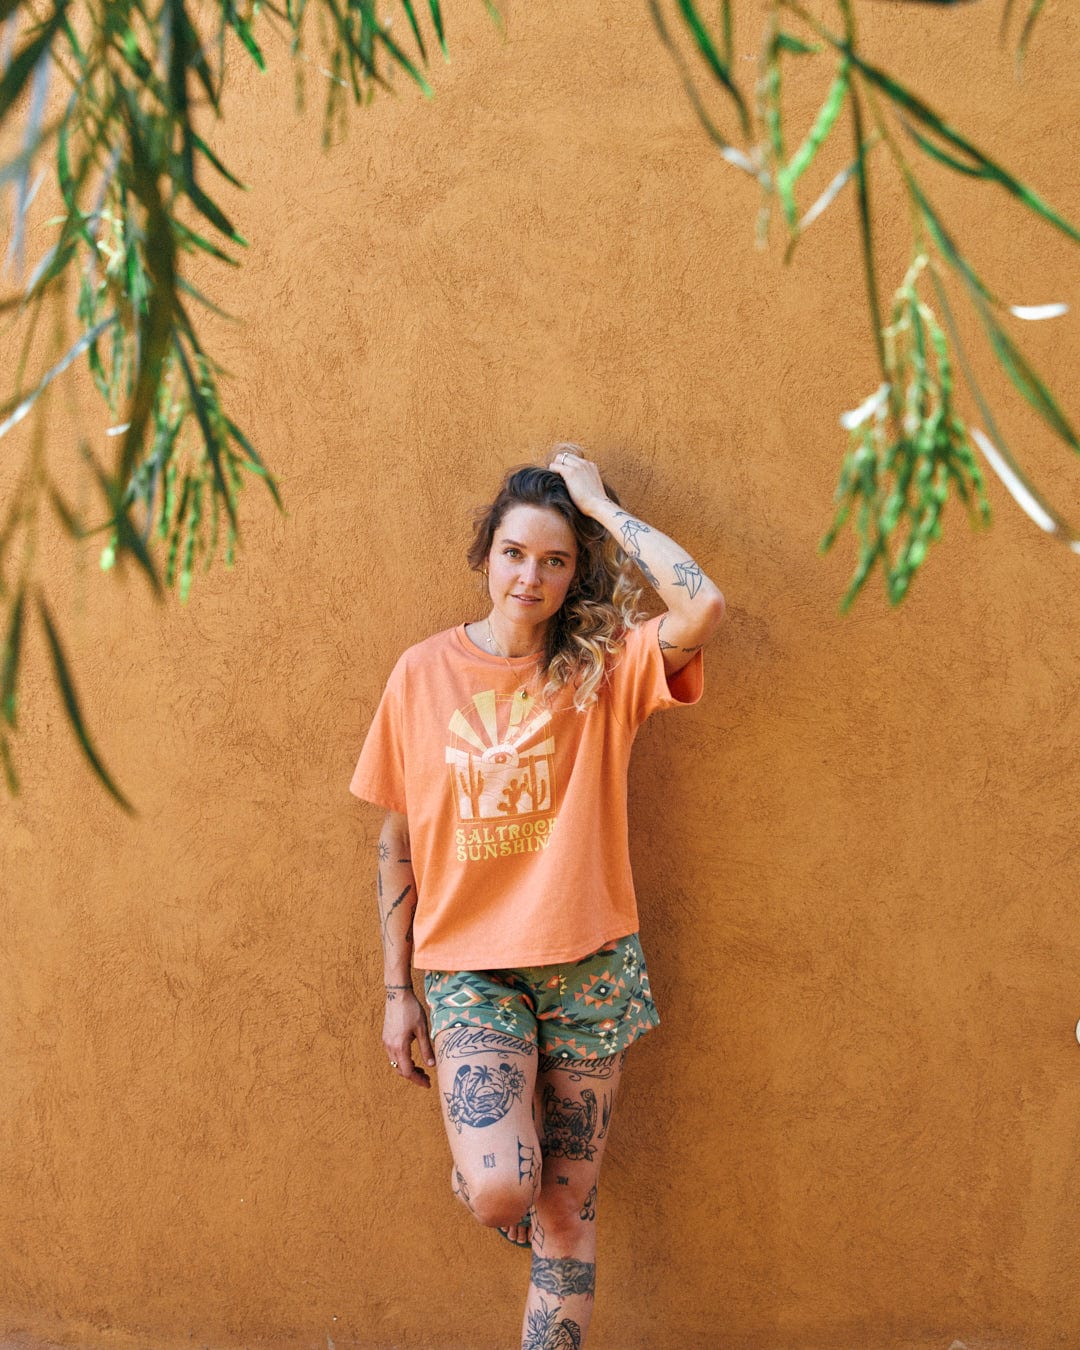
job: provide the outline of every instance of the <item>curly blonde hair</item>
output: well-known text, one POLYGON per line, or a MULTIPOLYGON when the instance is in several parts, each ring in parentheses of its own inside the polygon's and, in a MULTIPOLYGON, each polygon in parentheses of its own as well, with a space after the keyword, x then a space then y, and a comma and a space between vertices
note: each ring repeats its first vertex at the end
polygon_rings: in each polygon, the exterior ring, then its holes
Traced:
MULTIPOLYGON (((523 504, 554 510, 566 520, 574 534, 578 552, 574 577, 563 604, 550 623, 547 634, 545 681, 540 696, 548 700, 564 687, 573 687, 573 705, 582 712, 594 705, 607 674, 621 652, 627 631, 646 618, 645 591, 639 572, 603 525, 578 511, 561 476, 543 467, 527 466, 509 471, 492 503, 477 511, 468 561, 473 571, 483 571, 497 530, 508 509, 523 504)), ((582 455, 581 448, 571 443, 560 443, 553 450, 582 455)), ((605 481, 605 492, 618 505, 618 497, 605 481)))

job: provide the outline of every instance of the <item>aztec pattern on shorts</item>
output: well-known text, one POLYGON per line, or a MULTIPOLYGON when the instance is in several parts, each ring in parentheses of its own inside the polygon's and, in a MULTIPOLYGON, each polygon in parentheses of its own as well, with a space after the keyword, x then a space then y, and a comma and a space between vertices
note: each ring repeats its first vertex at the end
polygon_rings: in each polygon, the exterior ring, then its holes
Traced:
POLYGON ((431 1012, 431 1035, 452 1026, 474 1026, 503 1032, 538 1045, 542 1053, 563 1058, 596 1059, 614 1055, 660 1022, 651 994, 646 966, 636 933, 604 945, 600 950, 572 963, 490 971, 430 971, 425 974, 425 992, 431 1012))

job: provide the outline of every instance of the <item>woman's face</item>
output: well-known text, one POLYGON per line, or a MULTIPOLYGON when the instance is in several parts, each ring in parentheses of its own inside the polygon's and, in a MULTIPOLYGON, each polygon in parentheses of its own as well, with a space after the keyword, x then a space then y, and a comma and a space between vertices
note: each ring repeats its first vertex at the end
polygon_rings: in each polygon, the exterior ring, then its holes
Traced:
POLYGON ((488 558, 488 588, 495 610, 507 621, 515 625, 545 625, 560 609, 573 579, 577 558, 577 547, 573 531, 562 515, 552 508, 520 504, 507 510, 495 532, 488 558))

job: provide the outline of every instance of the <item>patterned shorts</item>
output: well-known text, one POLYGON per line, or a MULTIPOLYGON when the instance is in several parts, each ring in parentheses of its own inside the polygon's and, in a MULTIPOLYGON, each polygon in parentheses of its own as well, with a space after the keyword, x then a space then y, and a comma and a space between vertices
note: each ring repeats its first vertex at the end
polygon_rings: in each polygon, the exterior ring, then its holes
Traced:
POLYGON ((600 950, 572 963, 482 971, 428 971, 424 980, 432 1037, 452 1026, 475 1026, 501 1031, 534 1044, 546 1055, 578 1059, 597 1059, 616 1054, 660 1022, 651 994, 647 969, 637 933, 606 943, 600 950))

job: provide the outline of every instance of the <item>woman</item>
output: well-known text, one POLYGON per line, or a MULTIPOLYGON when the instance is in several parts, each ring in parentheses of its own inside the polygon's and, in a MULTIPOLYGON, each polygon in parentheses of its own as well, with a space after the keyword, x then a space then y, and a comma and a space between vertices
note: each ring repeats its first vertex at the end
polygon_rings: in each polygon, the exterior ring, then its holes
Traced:
POLYGON ((486 617, 439 634, 406 651, 393 670, 352 779, 351 792, 388 810, 379 841, 378 891, 387 993, 383 1040, 391 1067, 409 1083, 431 1086, 412 1051, 437 1072, 439 1095, 452 1156, 451 1188, 476 1218, 533 1252, 521 1350, 581 1350, 594 1304, 598 1177, 627 1046, 658 1022, 641 948, 627 845, 626 774, 631 744, 639 726, 654 709, 695 703, 702 692, 701 650, 723 617, 724 597, 680 546, 622 509, 578 446, 561 445, 548 467, 514 471, 477 523, 469 564, 485 575, 491 608, 486 617), (667 613, 642 623, 642 576, 656 590, 667 613), (431 1027, 411 985, 413 962, 424 972, 431 1027))

